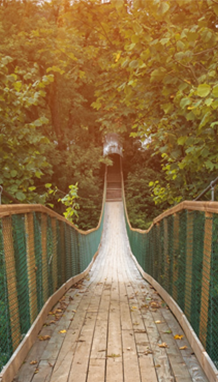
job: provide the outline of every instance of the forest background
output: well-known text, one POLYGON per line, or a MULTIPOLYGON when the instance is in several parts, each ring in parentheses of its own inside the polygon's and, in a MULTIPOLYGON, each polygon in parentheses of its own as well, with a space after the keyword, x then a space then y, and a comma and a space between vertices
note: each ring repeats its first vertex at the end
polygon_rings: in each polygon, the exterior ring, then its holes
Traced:
POLYGON ((132 226, 146 229, 153 218, 170 206, 183 200, 191 200, 217 176, 218 160, 218 43, 218 0, 136 0, 132 1, 114 0, 103 4, 96 0, 83 1, 53 0, 49 2, 29 0, 0 0, 0 184, 4 187, 3 202, 39 203, 48 205, 61 214, 65 208, 59 200, 64 197, 74 205, 75 221, 81 229, 88 229, 97 225, 101 207, 104 171, 104 165, 109 160, 102 157, 102 139, 107 132, 118 132, 122 139, 124 150, 123 164, 127 205, 132 226))

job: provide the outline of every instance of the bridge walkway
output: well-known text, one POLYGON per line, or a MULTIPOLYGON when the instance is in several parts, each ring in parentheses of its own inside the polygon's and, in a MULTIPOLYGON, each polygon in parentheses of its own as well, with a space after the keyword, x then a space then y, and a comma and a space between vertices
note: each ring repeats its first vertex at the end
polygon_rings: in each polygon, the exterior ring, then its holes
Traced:
POLYGON ((141 277, 131 257, 124 219, 122 202, 106 203, 104 227, 99 254, 88 276, 81 282, 73 286, 51 311, 39 336, 15 379, 16 382, 145 382, 204 382, 208 381, 199 364, 181 328, 170 311, 154 289, 141 277), (175 335, 184 336, 179 339, 174 339, 175 335))

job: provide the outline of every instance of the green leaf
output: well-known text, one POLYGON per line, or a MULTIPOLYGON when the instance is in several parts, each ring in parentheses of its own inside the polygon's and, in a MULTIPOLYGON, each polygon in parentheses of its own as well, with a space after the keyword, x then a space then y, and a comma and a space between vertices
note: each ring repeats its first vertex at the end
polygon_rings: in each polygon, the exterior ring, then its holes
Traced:
POLYGON ((42 172, 38 171, 37 172, 36 170, 35 175, 37 178, 41 178, 42 174, 42 172))
POLYGON ((213 170, 214 168, 214 164, 209 160, 208 159, 205 163, 206 168, 210 170, 213 170))
POLYGON ((213 98, 209 98, 205 100, 205 103, 208 107, 213 103, 214 99, 213 98))
POLYGON ((155 81, 160 82, 164 77, 166 73, 166 69, 162 67, 159 68, 154 70, 151 74, 151 78, 150 80, 151 82, 155 81))
POLYGON ((122 8, 124 4, 123 0, 116 0, 115 5, 117 10, 121 9, 122 8))
POLYGON ((10 56, 6 56, 1 59, 1 63, 4 65, 6 65, 11 62, 13 61, 13 57, 12 59, 10 56))
POLYGON ((170 38, 162 38, 160 41, 160 42, 162 45, 166 45, 170 40, 170 38))
POLYGON ((22 191, 18 191, 15 195, 16 198, 20 201, 21 201, 25 200, 26 196, 25 195, 22 191))
POLYGON ((139 64, 138 60, 134 60, 130 62, 129 67, 134 68, 138 68, 139 64))
POLYGON ((211 114, 210 112, 207 112, 203 117, 199 126, 199 130, 200 129, 206 125, 210 118, 211 114))
POLYGON ((212 78, 216 77, 216 71, 214 70, 212 70, 208 72, 208 76, 212 78))
POLYGON ((53 185, 50 183, 46 183, 45 186, 47 188, 49 188, 53 185))
POLYGON ((191 102, 190 98, 184 97, 186 98, 182 98, 180 102, 180 107, 183 109, 187 106, 191 104, 191 102))
POLYGON ((210 125, 213 129, 214 127, 214 126, 218 125, 218 121, 211 123, 210 125))
POLYGON ((16 177, 17 173, 17 171, 16 170, 12 170, 11 169, 10 174, 12 178, 16 177))
POLYGON ((211 106, 212 108, 212 109, 216 110, 218 107, 218 99, 214 101, 211 106))
POLYGON ((164 2, 161 2, 161 3, 158 9, 158 13, 159 15, 163 15, 168 11, 170 7, 168 3, 164 2))
POLYGON ((212 92, 212 94, 216 97, 218 97, 218 84, 214 86, 212 92))
POLYGON ((213 4, 213 9, 216 15, 217 17, 218 15, 218 4, 213 4))
POLYGON ((210 85, 206 84, 200 84, 197 89, 197 95, 203 98, 204 97, 205 97, 210 93, 211 87, 210 85))
POLYGON ((172 103, 166 103, 165 105, 164 103, 162 107, 165 113, 166 114, 167 114, 171 111, 173 107, 172 103))
POLYGON ((178 138, 177 142, 179 146, 180 145, 184 145, 187 139, 187 137, 185 136, 178 138))
POLYGON ((185 48, 185 44, 180 40, 178 41, 177 42, 177 48, 180 50, 184 50, 185 48))
POLYGON ((125 68, 129 63, 129 59, 126 59, 121 65, 122 68, 125 68))
POLYGON ((195 115, 192 111, 190 112, 186 115, 187 122, 188 121, 192 121, 196 119, 195 115))
POLYGON ((20 92, 20 91, 22 87, 22 82, 20 81, 16 81, 13 85, 16 91, 20 92))

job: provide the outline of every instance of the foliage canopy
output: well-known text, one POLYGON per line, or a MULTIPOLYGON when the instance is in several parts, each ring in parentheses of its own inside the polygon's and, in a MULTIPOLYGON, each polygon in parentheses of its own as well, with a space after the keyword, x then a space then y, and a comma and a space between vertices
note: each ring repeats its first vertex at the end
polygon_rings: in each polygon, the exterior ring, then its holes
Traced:
MULTIPOLYGON (((126 167, 126 178, 128 172, 142 180, 138 193, 143 196, 144 180, 148 189, 148 204, 151 192, 156 203, 161 203, 162 208, 186 198, 191 199, 214 178, 218 165, 218 133, 218 78, 217 74, 218 4, 215 0, 137 0, 131 1, 113 0, 102 5, 100 0, 63 1, 55 0, 48 2, 4 0, 0 2, 0 28, 1 32, 0 51, 0 164, 2 169, 0 182, 9 193, 21 202, 47 202, 55 204, 56 210, 63 211, 57 200, 67 193, 69 185, 78 182, 80 212, 82 228, 89 225, 94 213, 94 225, 100 211, 103 169, 101 153, 102 135, 109 131, 115 131, 121 134, 128 144, 130 134, 134 142, 140 141, 145 142, 150 156, 153 160, 153 174, 145 169, 150 160, 147 155, 140 157, 144 164, 126 167), (63 193, 48 196, 45 183, 50 183, 63 193)), ((124 160, 133 161, 136 153, 133 149, 132 158, 124 152, 124 160)))

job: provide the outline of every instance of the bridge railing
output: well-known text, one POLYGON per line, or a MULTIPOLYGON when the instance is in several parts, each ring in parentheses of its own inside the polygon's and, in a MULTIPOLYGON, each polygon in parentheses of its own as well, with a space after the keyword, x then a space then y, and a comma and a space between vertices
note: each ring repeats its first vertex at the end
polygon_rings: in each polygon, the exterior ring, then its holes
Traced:
MULTIPOLYGON (((106 181, 105 184, 101 216, 97 227, 85 232, 80 230, 60 215, 41 205, 0 205, 0 371, 7 362, 26 334, 48 299, 63 285, 74 276, 80 274, 85 271, 98 250, 103 226, 103 220, 106 189, 106 181)), ((9 381, 9 376, 5 380, 9 381)))
POLYGON ((218 202, 193 202, 185 201, 165 212, 152 221, 154 222, 147 231, 132 228, 129 220, 125 202, 124 187, 123 190, 123 196, 125 211, 126 226, 132 252, 143 270, 162 286, 176 302, 185 315, 213 362, 218 368, 218 247, 218 202))

